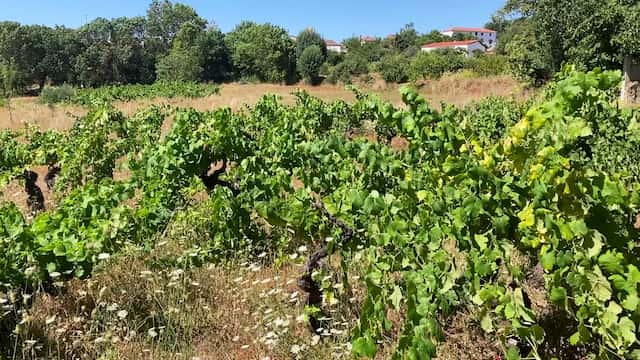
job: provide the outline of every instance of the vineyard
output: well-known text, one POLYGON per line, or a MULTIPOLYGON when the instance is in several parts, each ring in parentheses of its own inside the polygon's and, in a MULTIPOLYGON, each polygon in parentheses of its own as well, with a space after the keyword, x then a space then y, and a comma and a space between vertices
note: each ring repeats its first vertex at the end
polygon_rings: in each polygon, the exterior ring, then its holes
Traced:
MULTIPOLYGON (((386 346, 397 359, 435 359, 437 346, 447 338, 446 325, 457 313, 469 312, 486 335, 501 342, 501 359, 640 358, 638 327, 640 323, 640 248, 637 216, 640 212, 640 111, 621 108, 616 99, 621 79, 619 72, 578 72, 568 68, 536 103, 523 104, 493 97, 462 109, 445 105, 437 112, 410 88, 401 90, 405 106, 396 107, 358 91, 355 103, 321 101, 301 92, 295 105, 284 105, 274 96, 265 96, 256 106, 235 113, 225 108, 207 112, 155 106, 128 117, 107 105, 95 107, 68 132, 44 131, 33 128, 0 132, 0 190, 12 181, 24 184, 30 200, 38 198, 28 171, 35 166, 50 166, 57 175, 51 183, 56 204, 47 209, 6 202, 0 206, 0 299, 2 299, 0 355, 10 357, 17 344, 27 340, 15 329, 30 304, 28 295, 37 290, 55 293, 55 283, 90 278, 95 267, 130 246, 153 250, 179 212, 191 211, 193 192, 204 191, 209 215, 202 225, 210 236, 190 253, 190 266, 257 259, 267 252, 284 264, 294 249, 309 248, 296 284, 306 296, 304 310, 309 328, 307 336, 322 335, 331 319, 333 298, 357 308, 358 318, 349 335, 352 355, 372 359, 386 346), (539 292, 549 305, 541 309, 532 293, 539 292), (375 129, 374 136, 362 136, 363 129, 375 129), (354 298, 355 289, 363 289, 364 297, 354 298), (173 122, 169 131, 162 131, 166 121, 173 122), (352 283, 354 271, 364 275, 352 283)), ((142 324, 140 333, 146 333, 152 325, 142 324)))
POLYGON ((214 95, 219 93, 219 87, 215 85, 201 83, 183 82, 157 82, 149 85, 139 84, 112 86, 105 86, 97 88, 89 88, 75 89, 67 85, 45 88, 40 97, 40 101, 50 105, 61 102, 85 106, 94 106, 117 101, 121 101, 125 102, 145 99, 168 98, 182 97, 187 98, 199 98, 214 95))

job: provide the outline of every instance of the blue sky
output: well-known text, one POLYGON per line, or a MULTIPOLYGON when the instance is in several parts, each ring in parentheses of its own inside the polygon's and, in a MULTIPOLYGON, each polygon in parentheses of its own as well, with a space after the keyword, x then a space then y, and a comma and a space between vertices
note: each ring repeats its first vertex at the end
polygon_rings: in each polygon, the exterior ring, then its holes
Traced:
MULTIPOLYGON (((251 20, 259 22, 269 22, 282 26, 294 34, 307 27, 314 27, 327 38, 338 40, 357 35, 385 36, 396 32, 406 23, 413 22, 419 31, 424 32, 433 29, 442 29, 452 26, 483 26, 490 18, 492 14, 504 4, 506 0, 368 0, 279 0, 275 1, 261 0, 184 0, 180 2, 193 6, 201 16, 211 22, 215 22, 224 32, 229 31, 242 20, 251 20)), ((114 17, 144 15, 150 0, 111 1, 107 0, 0 0, 0 20, 10 20, 28 24, 61 25, 76 27, 99 16, 110 18, 114 17)))

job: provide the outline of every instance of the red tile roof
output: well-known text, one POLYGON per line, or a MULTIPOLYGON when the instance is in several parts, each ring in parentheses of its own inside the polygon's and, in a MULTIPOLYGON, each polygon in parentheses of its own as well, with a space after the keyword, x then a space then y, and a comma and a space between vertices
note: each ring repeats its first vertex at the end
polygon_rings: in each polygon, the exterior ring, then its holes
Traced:
POLYGON ((325 42, 327 46, 341 46, 343 45, 333 40, 326 40, 325 42))
POLYGON ((444 42, 430 43, 422 46, 422 48, 443 48, 459 46, 466 46, 480 42, 477 40, 466 40, 464 41, 454 41, 444 42))
POLYGON ((369 36, 361 36, 360 39, 361 41, 366 42, 372 42, 377 40, 376 38, 369 36))
POLYGON ((451 31, 454 32, 482 32, 495 33, 496 31, 484 28, 463 27, 462 27, 455 27, 445 30, 445 32, 451 31))

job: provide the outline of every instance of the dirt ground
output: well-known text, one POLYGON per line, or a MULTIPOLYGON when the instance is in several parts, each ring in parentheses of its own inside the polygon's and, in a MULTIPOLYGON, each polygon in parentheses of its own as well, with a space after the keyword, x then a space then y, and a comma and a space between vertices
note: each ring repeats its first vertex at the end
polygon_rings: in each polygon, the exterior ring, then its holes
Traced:
MULTIPOLYGON (((165 103, 182 107, 191 107, 201 111, 210 110, 221 107, 230 107, 236 111, 246 105, 253 105, 265 94, 275 94, 283 97, 284 102, 291 103, 296 100, 291 94, 300 89, 308 91, 311 95, 327 100, 337 100, 354 101, 354 94, 341 85, 323 85, 319 86, 297 85, 288 86, 273 84, 249 84, 231 83, 222 85, 220 94, 204 98, 192 99, 182 98, 149 100, 124 103, 115 103, 117 107, 127 114, 133 113, 152 104, 165 103)), ((484 78, 472 78, 458 74, 445 77, 439 80, 427 81, 420 85, 419 93, 437 107, 441 101, 460 106, 488 96, 513 96, 517 98, 525 98, 530 94, 516 81, 508 76, 500 76, 484 78)), ((82 115, 87 111, 81 107, 61 105, 57 106, 49 106, 39 103, 37 98, 32 97, 14 98, 10 106, 0 107, 0 128, 21 128, 26 123, 36 124, 45 129, 68 129, 73 123, 74 117, 82 115)), ((388 85, 380 80, 373 84, 360 87, 363 91, 379 95, 382 99, 397 104, 401 103, 398 85, 388 85)))

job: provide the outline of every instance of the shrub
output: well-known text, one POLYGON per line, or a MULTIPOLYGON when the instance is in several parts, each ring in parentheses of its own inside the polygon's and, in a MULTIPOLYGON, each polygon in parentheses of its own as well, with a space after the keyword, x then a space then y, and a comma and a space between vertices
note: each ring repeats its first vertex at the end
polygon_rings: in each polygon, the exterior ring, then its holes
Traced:
POLYGON ((76 90, 72 86, 67 84, 63 84, 63 85, 55 87, 48 86, 44 88, 41 92, 39 96, 39 102, 44 104, 51 105, 69 101, 75 96, 76 90))
POLYGON ((491 76, 504 74, 508 72, 508 61, 506 57, 501 55, 491 55, 481 54, 474 57, 468 59, 464 67, 468 69, 481 76, 491 76))
POLYGON ((405 56, 398 54, 397 55, 387 56, 382 59, 379 65, 379 71, 382 77, 386 82, 393 83, 399 83, 406 82, 408 79, 407 69, 409 64, 409 60, 405 56))
POLYGON ((338 65, 340 62, 344 61, 345 57, 344 53, 340 53, 333 51, 329 51, 327 55, 326 62, 328 64, 332 66, 338 65))
POLYGON ((331 70, 327 79, 331 83, 336 83, 341 82, 347 84, 352 83, 352 77, 364 74, 369 72, 368 64, 366 59, 360 56, 348 54, 343 62, 337 65, 331 70))
POLYGON ((297 68, 299 73, 305 80, 311 84, 315 84, 318 82, 320 69, 324 61, 324 57, 320 48, 316 45, 311 45, 306 48, 302 53, 299 58, 297 62, 297 68))
POLYGON ((433 52, 422 52, 413 59, 409 65, 408 75, 411 80, 414 81, 440 78, 444 73, 458 71, 464 67, 465 59, 464 55, 457 51, 437 51, 433 52))

